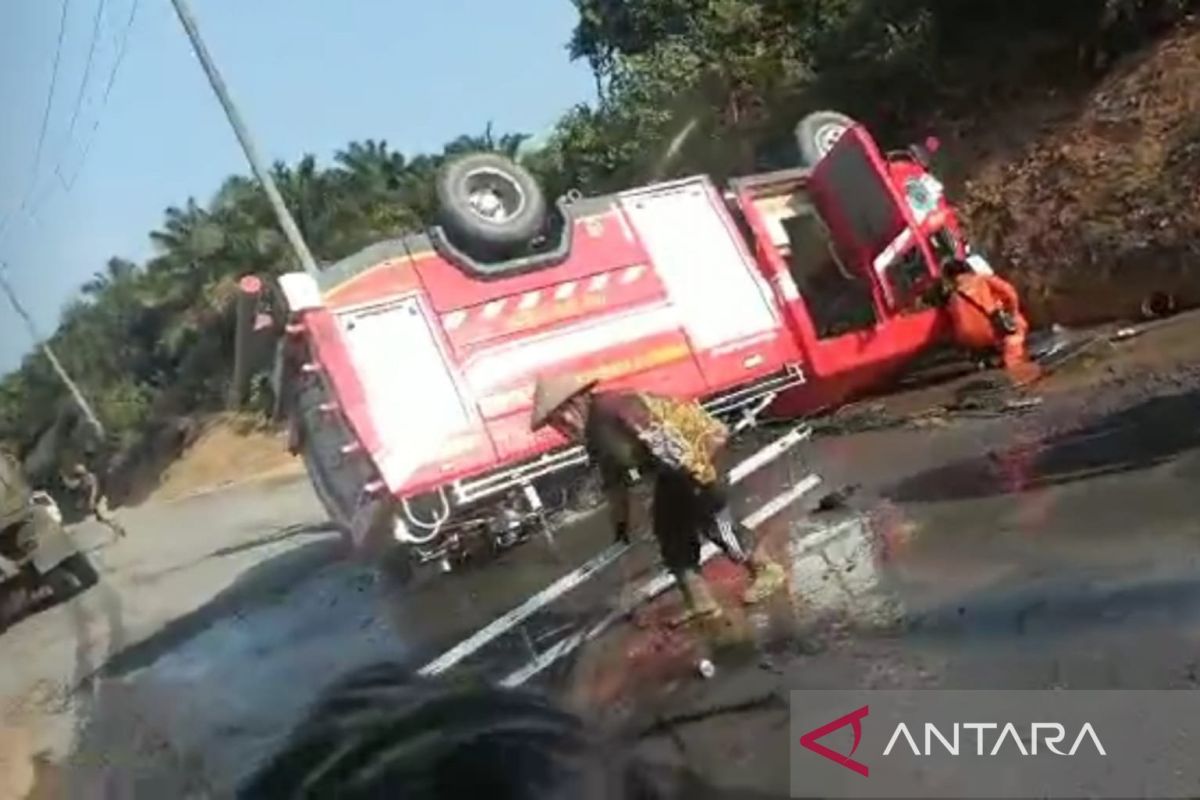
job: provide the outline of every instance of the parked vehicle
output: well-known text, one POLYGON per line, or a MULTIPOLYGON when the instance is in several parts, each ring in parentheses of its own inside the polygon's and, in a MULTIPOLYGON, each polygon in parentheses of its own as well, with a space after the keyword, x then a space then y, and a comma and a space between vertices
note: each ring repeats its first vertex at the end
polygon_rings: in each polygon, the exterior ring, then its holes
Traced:
POLYGON ((98 573, 61 524, 61 513, 53 499, 46 493, 30 489, 15 461, 0 453, 0 630, 30 612, 55 602, 75 596, 98 581, 98 573))
POLYGON ((551 214, 535 180, 517 165, 494 154, 471 154, 448 165, 437 188, 445 221, 426 233, 378 244, 323 270, 318 280, 297 272, 279 280, 290 318, 277 376, 292 419, 292 446, 303 455, 316 490, 333 518, 353 532, 358 547, 402 548, 422 559, 445 559, 464 529, 507 530, 506 541, 521 541, 502 520, 537 519, 544 507, 544 482, 586 462, 552 430, 530 433, 528 417, 536 375, 565 370, 595 376, 605 388, 634 388, 694 398, 743 428, 765 413, 796 416, 834 405, 882 381, 947 333, 943 313, 924 302, 944 257, 970 254, 955 212, 928 166, 928 146, 884 155, 864 128, 833 112, 818 112, 799 124, 800 152, 812 165, 741 178, 720 189, 705 175, 655 184, 599 197, 564 197, 551 214))

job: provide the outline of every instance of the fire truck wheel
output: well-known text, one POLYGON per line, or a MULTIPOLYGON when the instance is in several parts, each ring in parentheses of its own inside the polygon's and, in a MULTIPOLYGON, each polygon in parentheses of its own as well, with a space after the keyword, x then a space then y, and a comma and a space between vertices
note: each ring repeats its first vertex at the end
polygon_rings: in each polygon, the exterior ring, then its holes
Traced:
POLYGON ((846 130, 856 124, 854 120, 842 113, 831 111, 816 111, 804 117, 796 127, 795 132, 803 166, 813 167, 830 151, 846 130))
POLYGON ((439 173, 436 188, 442 223, 459 246, 488 254, 509 255, 528 244, 542 229, 546 214, 545 197, 534 177, 525 169, 506 157, 491 153, 476 153, 463 156, 446 164, 439 173))

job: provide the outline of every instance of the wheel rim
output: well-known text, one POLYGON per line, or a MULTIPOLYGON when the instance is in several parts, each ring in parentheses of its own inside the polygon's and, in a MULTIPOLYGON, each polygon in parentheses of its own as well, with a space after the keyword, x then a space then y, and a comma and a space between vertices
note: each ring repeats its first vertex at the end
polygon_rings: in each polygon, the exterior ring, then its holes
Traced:
POLYGON ((823 156, 829 153, 847 130, 847 126, 840 123, 831 123, 820 126, 814 136, 814 141, 817 147, 819 153, 823 156))
POLYGON ((509 176, 501 171, 489 168, 479 168, 468 173, 464 180, 466 194, 469 206, 476 216, 485 221, 493 223, 504 223, 519 215, 526 206, 526 198, 521 186, 509 176))

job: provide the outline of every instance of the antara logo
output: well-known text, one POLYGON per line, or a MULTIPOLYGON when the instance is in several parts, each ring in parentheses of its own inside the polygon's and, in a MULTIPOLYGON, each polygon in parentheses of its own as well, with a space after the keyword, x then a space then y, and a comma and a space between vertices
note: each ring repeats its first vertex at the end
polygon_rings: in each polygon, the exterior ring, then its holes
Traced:
MULTIPOLYGON (((881 755, 889 756, 898 748, 919 757, 945 753, 956 756, 964 752, 963 744, 967 745, 966 753, 990 757, 1011 751, 1025 757, 1049 753, 1060 756, 1074 756, 1083 746, 1093 748, 1100 756, 1108 755, 1092 724, 1084 723, 1072 740, 1069 750, 1061 750, 1058 745, 1068 739, 1066 727, 1059 723, 1031 723, 1026 731, 1011 723, 981 722, 956 723, 940 728, 932 723, 910 727, 906 722, 899 722, 891 734, 881 755), (972 731, 975 742, 974 748, 969 747, 972 731), (923 737, 913 736, 914 727, 923 737), (993 742, 989 738, 998 729, 993 742)), ((858 709, 807 732, 800 739, 800 744, 807 749, 866 778, 871 774, 869 766, 853 758, 863 739, 862 720, 869 716, 869 705, 858 709), (853 744, 848 755, 838 752, 817 741, 849 725, 853 734, 853 744)))
POLYGON ((801 737, 800 742, 802 746, 840 765, 865 777, 869 777, 869 767, 851 758, 859 747, 862 737, 862 720, 869 715, 869 706, 864 706, 852 712, 808 732, 801 737), (843 755, 821 744, 816 741, 847 725, 852 726, 854 741, 849 755, 843 755))
POLYGON ((1060 723, 1032 723, 1029 728, 1028 747, 1013 722, 1001 725, 993 722, 981 723, 953 723, 951 730, 951 738, 947 738, 940 729, 931 723, 924 724, 924 749, 920 748, 906 724, 901 722, 897 726, 883 752, 884 757, 889 755, 901 737, 914 755, 928 756, 934 753, 932 742, 935 738, 949 755, 960 755, 960 730, 975 731, 975 754, 994 756, 1000 754, 1008 741, 1012 742, 1011 748, 1025 756, 1035 756, 1039 754, 1039 739, 1050 753, 1061 756, 1074 756, 1086 738, 1090 739, 1097 753, 1103 756, 1107 754, 1094 729, 1090 723, 1083 723, 1068 752, 1060 751, 1056 745, 1066 739, 1066 728, 1060 723), (1001 729, 990 751, 986 751, 984 732, 1001 729))

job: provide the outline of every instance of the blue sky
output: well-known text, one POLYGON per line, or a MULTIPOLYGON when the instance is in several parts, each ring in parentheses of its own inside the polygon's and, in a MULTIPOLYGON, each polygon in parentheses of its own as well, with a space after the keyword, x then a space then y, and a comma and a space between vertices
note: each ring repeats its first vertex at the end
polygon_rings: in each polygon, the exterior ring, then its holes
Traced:
MULTIPOLYGON (((190 195, 206 202, 227 174, 249 170, 167 0, 70 0, 57 88, 38 174, 31 185, 36 144, 50 80, 61 6, 54 0, 8 0, 0 11, 0 92, 5 118, 0 140, 0 220, 14 214, 0 240, 0 257, 11 266, 8 275, 46 334, 71 294, 113 254, 143 260, 151 251, 146 234, 157 225, 166 205, 183 203, 190 195), (133 2, 139 2, 126 53, 106 107, 101 100, 133 2), (82 83, 97 8, 102 1, 101 31, 73 132, 70 123, 82 83), (25 212, 15 212, 27 195, 33 198, 25 212)), ((496 131, 545 132, 563 110, 594 95, 587 67, 569 62, 564 48, 577 15, 570 0, 523 0, 517 4, 481 0, 193 0, 201 29, 263 151, 272 159, 294 160, 307 151, 325 160, 352 139, 381 138, 405 153, 433 150, 460 133, 479 133, 490 120, 496 131)), ((0 300, 0 374, 15 367, 32 342, 5 301, 0 300)))

